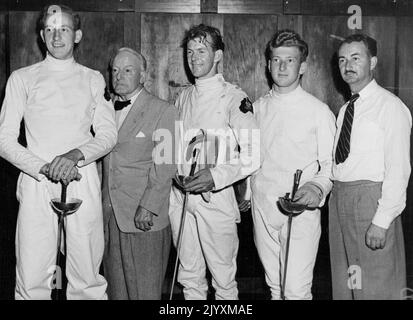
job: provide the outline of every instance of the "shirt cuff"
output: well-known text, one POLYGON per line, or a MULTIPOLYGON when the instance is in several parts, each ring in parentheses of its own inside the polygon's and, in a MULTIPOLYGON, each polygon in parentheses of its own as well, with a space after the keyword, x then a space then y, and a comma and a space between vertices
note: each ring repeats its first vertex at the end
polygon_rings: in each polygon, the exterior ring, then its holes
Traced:
POLYGON ((88 164, 89 164, 88 159, 87 150, 84 149, 87 149, 83 146, 81 146, 77 148, 83 155, 84 159, 78 161, 77 165, 78 167, 82 167, 88 164))
POLYGON ((382 228, 387 229, 389 228, 394 219, 394 217, 389 216, 383 213, 377 212, 374 217, 372 221, 373 224, 382 228))
POLYGON ((30 176, 32 176, 35 179, 40 182, 41 181, 47 177, 44 174, 40 173, 41 168, 48 162, 42 161, 37 164, 34 170, 34 174, 30 176))
POLYGON ((210 191, 214 191, 222 189, 222 188, 226 186, 222 186, 220 189, 220 184, 221 182, 218 177, 219 175, 220 174, 216 172, 216 169, 217 167, 214 168, 210 168, 210 172, 212 176, 214 182, 214 186, 212 190, 210 191))

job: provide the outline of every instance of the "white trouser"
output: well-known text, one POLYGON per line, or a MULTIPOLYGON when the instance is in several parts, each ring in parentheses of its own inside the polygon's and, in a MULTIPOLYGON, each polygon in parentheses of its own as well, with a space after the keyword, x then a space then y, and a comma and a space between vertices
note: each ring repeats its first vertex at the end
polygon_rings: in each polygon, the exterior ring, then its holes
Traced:
MULTIPOLYGON (((222 202, 226 195, 221 190, 220 194, 213 194, 209 204, 196 197, 191 196, 187 209, 179 256, 180 263, 178 275, 178 280, 184 287, 184 295, 186 300, 205 300, 207 296, 208 285, 205 277, 207 265, 212 277, 212 284, 215 289, 215 296, 217 300, 234 300, 238 299, 237 283, 235 277, 237 268, 236 263, 239 242, 237 234, 236 219, 233 210, 224 210, 228 203, 228 198, 222 202)), ((181 219, 183 196, 174 186, 171 195, 169 212, 174 243, 176 248, 181 219)))
MULTIPOLYGON (((300 215, 293 218, 292 223, 290 243, 288 261, 285 294, 286 299, 293 300, 293 299, 308 300, 312 299, 311 289, 313 276, 313 270, 315 263, 321 231, 320 218, 320 210, 305 211, 300 215)), ((271 295, 272 299, 276 300, 280 299, 280 292, 283 279, 288 227, 288 217, 285 215, 285 223, 279 228, 275 228, 271 225, 258 204, 253 202, 252 205, 252 210, 254 226, 254 239, 260 259, 264 268, 266 281, 271 291, 271 295)), ((282 214, 277 211, 268 214, 278 215, 282 214)))
MULTIPOLYGON (((16 238, 16 278, 15 299, 50 299, 51 289, 61 285, 61 279, 58 272, 54 275, 56 259, 57 239, 57 217, 50 205, 51 198, 55 197, 60 198, 61 190, 61 185, 44 180, 39 182, 27 175, 22 173, 19 178, 17 189, 17 197, 20 204, 17 223, 16 238)), ((99 274, 99 269, 102 259, 104 246, 103 229, 103 220, 101 202, 100 184, 95 164, 79 169, 83 179, 79 182, 73 182, 68 185, 67 198, 77 198, 83 201, 78 211, 66 218, 67 251, 66 264, 66 275, 68 279, 67 292, 67 299, 107 299, 106 290, 107 284, 105 278, 99 274)))

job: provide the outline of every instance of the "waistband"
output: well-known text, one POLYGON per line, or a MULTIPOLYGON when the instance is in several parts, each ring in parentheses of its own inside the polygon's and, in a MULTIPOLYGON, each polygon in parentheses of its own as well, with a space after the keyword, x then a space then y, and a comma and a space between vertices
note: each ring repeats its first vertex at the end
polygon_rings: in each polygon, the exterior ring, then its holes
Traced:
POLYGON ((364 186, 381 186, 383 182, 379 182, 367 180, 357 180, 355 181, 344 182, 340 181, 334 181, 334 188, 348 188, 364 186))

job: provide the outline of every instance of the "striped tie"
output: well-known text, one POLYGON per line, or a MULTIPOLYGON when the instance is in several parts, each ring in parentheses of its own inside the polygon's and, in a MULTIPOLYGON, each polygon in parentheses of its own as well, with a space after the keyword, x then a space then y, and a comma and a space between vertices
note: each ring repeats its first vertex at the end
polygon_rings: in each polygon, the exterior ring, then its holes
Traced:
POLYGON ((335 161, 337 165, 345 161, 347 158, 350 151, 350 140, 353 120, 354 114, 354 102, 359 98, 359 94, 354 94, 350 99, 346 109, 343 121, 339 138, 336 149, 335 157, 335 161))

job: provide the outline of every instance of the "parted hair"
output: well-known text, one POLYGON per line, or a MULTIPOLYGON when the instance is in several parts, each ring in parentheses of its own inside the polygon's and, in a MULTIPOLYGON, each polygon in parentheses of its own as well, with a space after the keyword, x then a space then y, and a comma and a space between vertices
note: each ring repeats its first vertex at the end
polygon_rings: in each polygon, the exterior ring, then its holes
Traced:
POLYGON ((198 39, 202 42, 206 41, 209 43, 214 51, 220 50, 224 51, 225 46, 220 32, 216 27, 208 26, 203 24, 199 24, 191 27, 190 29, 185 32, 185 35, 181 45, 185 50, 187 47, 187 45, 190 40, 198 39), (211 43, 207 39, 208 34, 211 37, 211 43))
POLYGON ((299 34, 294 31, 288 29, 280 30, 273 35, 271 39, 267 44, 266 51, 266 56, 267 60, 271 59, 272 48, 273 49, 280 47, 297 47, 301 54, 301 62, 306 61, 308 54, 308 46, 306 42, 301 38, 299 34))
POLYGON ((345 38, 341 43, 339 47, 339 50, 343 44, 348 43, 348 44, 354 42, 363 42, 367 48, 368 52, 371 57, 376 57, 377 55, 377 44, 376 40, 369 36, 365 34, 361 33, 356 33, 358 34, 353 34, 345 38))
POLYGON ((65 5, 59 5, 55 4, 57 5, 48 5, 43 8, 40 15, 38 22, 38 26, 41 31, 45 28, 48 16, 60 12, 65 13, 71 16, 72 18, 74 28, 75 32, 81 28, 81 23, 80 16, 69 7, 65 5))

